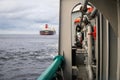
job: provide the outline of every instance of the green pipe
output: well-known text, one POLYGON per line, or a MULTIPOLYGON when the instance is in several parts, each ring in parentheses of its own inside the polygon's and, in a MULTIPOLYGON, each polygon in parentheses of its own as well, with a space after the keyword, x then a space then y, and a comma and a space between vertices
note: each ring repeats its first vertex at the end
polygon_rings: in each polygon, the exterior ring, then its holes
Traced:
POLYGON ((59 67, 61 67, 61 65, 64 60, 63 56, 62 56, 59 55, 55 57, 53 62, 40 76, 40 78, 39 76, 37 80, 51 80, 54 76, 59 67))

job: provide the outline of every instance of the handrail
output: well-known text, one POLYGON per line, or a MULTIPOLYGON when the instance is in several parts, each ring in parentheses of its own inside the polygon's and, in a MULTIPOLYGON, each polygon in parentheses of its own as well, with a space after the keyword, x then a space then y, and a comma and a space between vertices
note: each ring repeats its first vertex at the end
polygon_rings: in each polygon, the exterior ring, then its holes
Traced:
POLYGON ((54 76, 59 67, 61 67, 61 65, 64 60, 63 56, 58 55, 58 56, 55 57, 53 63, 40 75, 37 80, 51 80, 54 76))

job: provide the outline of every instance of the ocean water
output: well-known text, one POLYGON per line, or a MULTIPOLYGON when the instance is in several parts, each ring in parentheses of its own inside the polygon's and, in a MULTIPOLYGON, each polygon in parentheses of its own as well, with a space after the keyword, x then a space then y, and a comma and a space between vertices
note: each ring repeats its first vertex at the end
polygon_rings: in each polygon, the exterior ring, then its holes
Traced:
POLYGON ((0 80, 36 80, 41 73, 52 63, 53 59, 53 57, 57 55, 58 53, 58 36, 56 35, 49 36, 33 35, 12 35, 8 34, 10 35, 0 35, 0 80))

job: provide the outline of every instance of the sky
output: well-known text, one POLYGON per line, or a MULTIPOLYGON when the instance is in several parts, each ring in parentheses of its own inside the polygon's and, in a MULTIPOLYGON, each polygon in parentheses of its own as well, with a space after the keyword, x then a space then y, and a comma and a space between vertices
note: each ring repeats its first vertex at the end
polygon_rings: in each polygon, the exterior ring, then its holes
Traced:
POLYGON ((0 0, 0 34, 39 34, 40 29, 42 29, 46 23, 47 24, 50 26, 54 27, 58 33, 59 16, 59 0, 0 0))

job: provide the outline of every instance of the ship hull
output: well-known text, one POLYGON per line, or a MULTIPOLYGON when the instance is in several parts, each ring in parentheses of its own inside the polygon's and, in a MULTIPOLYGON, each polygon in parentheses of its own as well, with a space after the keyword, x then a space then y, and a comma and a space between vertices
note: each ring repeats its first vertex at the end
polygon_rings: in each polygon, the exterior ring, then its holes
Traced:
POLYGON ((40 35, 54 35, 55 33, 55 31, 43 30, 44 31, 40 31, 40 35))

